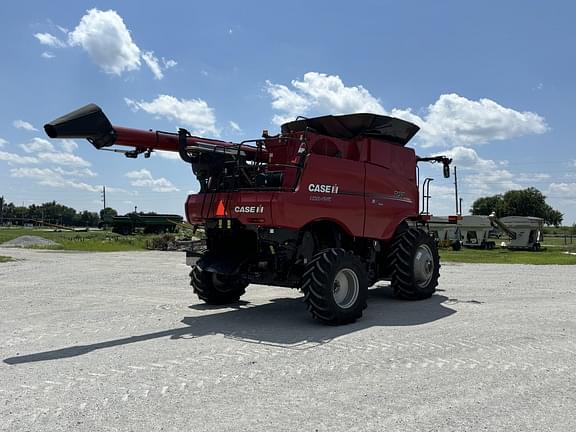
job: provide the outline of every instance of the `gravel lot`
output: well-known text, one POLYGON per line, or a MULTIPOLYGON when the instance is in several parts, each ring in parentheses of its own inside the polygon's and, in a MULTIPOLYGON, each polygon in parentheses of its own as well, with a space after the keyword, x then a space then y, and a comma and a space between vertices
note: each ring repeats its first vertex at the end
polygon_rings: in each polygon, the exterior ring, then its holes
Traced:
POLYGON ((0 254, 22 259, 0 265, 0 430, 149 431, 253 430, 320 431, 445 430, 576 431, 576 266, 541 266, 444 264, 439 292, 432 299, 418 302, 394 301, 387 286, 371 290, 369 305, 362 320, 350 326, 327 327, 312 321, 294 289, 252 286, 239 307, 209 307, 199 303, 188 285, 188 271, 181 253, 144 252, 92 254, 0 249, 0 254))

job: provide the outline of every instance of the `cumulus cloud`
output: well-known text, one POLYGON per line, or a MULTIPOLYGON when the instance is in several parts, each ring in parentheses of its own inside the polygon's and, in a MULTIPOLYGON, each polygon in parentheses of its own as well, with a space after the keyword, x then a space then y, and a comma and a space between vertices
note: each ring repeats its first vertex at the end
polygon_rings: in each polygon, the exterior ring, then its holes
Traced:
MULTIPOLYGON (((63 34, 67 35, 67 40, 63 41, 51 33, 37 33, 33 35, 41 44, 52 48, 79 47, 86 52, 95 64, 106 73, 119 76, 127 72, 141 69, 142 61, 150 69, 156 79, 163 79, 164 71, 177 65, 176 60, 161 58, 161 62, 152 51, 148 51, 139 47, 133 39, 132 35, 121 16, 115 10, 108 10, 104 11, 94 8, 87 11, 81 18, 77 26, 70 32, 64 27, 56 26, 63 34)), ((48 59, 56 57, 52 52, 46 51, 40 55, 48 59)))
POLYGON ((414 122, 422 128, 421 136, 424 146, 447 146, 452 144, 469 145, 483 144, 495 140, 505 140, 528 135, 545 133, 549 129, 543 117, 531 112, 526 111, 522 112, 507 108, 489 99, 485 98, 475 101, 453 93, 441 95, 434 104, 429 105, 424 116, 420 117, 414 114, 409 110, 392 110, 391 114, 414 122))
POLYGON ((32 124, 26 121, 22 120, 14 120, 13 122, 13 126, 18 129, 21 129, 29 131, 39 131, 32 124))
POLYGON ((566 183, 562 182, 558 183, 552 182, 548 188, 547 193, 551 195, 555 195, 557 198, 574 200, 576 197, 576 183, 566 183))
POLYGON ((8 145, 8 141, 0 137, 0 148, 4 147, 7 143, 8 145))
POLYGON ((362 86, 345 86, 343 82, 339 76, 313 72, 309 72, 304 75, 303 80, 291 80, 291 88, 281 84, 275 84, 269 81, 266 82, 266 89, 272 98, 272 106, 275 110, 284 112, 276 115, 273 119, 275 123, 280 124, 286 121, 294 120, 299 115, 305 115, 310 112, 321 115, 366 112, 384 114, 385 110, 378 99, 374 97, 362 86))
POLYGON ((44 153, 40 153, 36 156, 42 161, 59 165, 71 166, 80 167, 87 167, 91 165, 89 162, 78 156, 73 154, 67 153, 53 153, 48 152, 44 153))
POLYGON ((153 51, 149 51, 142 54, 142 58, 153 74, 157 80, 161 80, 164 76, 160 63, 157 57, 155 57, 153 51))
POLYGON ((141 110, 160 118, 165 118, 176 122, 181 126, 189 128, 192 133, 201 135, 208 134, 219 136, 219 132, 216 126, 216 122, 214 109, 208 106, 207 102, 201 99, 178 99, 172 96, 166 95, 160 95, 150 102, 142 101, 135 101, 125 97, 125 102, 135 111, 141 110))
POLYGON ((66 46, 66 44, 57 37, 49 33, 36 33, 33 35, 42 45, 46 45, 55 48, 61 48, 66 46))
POLYGON ((58 173, 65 176, 80 177, 96 177, 98 174, 88 168, 74 169, 65 170, 60 167, 55 167, 53 170, 58 173))
MULTIPOLYGON (((61 145, 65 152, 58 152, 50 141, 40 138, 34 138, 27 143, 19 145, 27 153, 35 155, 35 159, 48 163, 77 167, 87 167, 91 165, 89 162, 78 156, 72 153, 78 146, 73 140, 64 140, 61 145)), ((15 159, 12 161, 18 163, 15 159)))
POLYGON ((505 107, 490 99, 471 100, 454 93, 440 95, 438 99, 417 115, 411 108, 399 108, 385 109, 380 100, 372 95, 362 86, 346 86, 339 76, 312 72, 307 72, 301 81, 293 80, 289 86, 267 82, 265 87, 272 100, 272 108, 279 112, 272 120, 278 124, 294 119, 299 115, 316 115, 339 114, 365 112, 390 115, 410 121, 422 128, 416 138, 424 147, 441 146, 445 147, 477 145, 496 140, 504 140, 534 134, 542 134, 549 129, 544 118, 535 113, 527 111, 518 111, 505 107))
POLYGON ((78 149, 78 144, 74 141, 69 139, 65 139, 60 142, 60 145, 65 152, 71 153, 78 149))
POLYGON ((34 164, 38 163, 38 159, 34 157, 17 155, 19 154, 0 151, 0 161, 4 161, 10 164, 34 164))
POLYGON ((156 179, 152 176, 151 172, 145 169, 140 170, 127 172, 125 176, 131 179, 131 184, 132 186, 148 188, 156 192, 169 192, 178 191, 179 189, 168 180, 166 178, 162 177, 156 179))
POLYGON ((68 34, 68 41, 71 46, 80 46, 103 71, 110 74, 120 75, 124 72, 139 69, 140 65, 140 49, 134 42, 130 33, 121 16, 114 10, 103 11, 96 9, 91 9, 81 19, 75 29, 68 34))
POLYGON ((54 152, 55 150, 54 146, 48 141, 44 139, 40 138, 34 138, 29 142, 19 146, 27 153, 50 152, 54 152))
POLYGON ((101 186, 92 185, 74 180, 67 179, 61 174, 49 168, 33 168, 26 167, 22 168, 15 168, 10 170, 11 177, 16 178, 27 178, 36 180, 37 184, 45 186, 61 188, 71 188, 83 190, 91 192, 98 192, 101 190, 101 186))

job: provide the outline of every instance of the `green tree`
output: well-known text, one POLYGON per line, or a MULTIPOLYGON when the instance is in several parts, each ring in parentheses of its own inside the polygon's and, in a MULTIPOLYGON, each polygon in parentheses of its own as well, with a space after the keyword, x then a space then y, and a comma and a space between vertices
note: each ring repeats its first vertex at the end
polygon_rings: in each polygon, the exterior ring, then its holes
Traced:
POLYGON ((101 209, 99 215, 100 215, 100 219, 104 222, 108 222, 114 217, 118 215, 118 212, 114 209, 110 207, 105 207, 107 208, 101 209))
POLYGON ((561 225, 563 218, 563 214, 546 203, 545 197, 540 191, 532 187, 526 189, 509 191, 502 195, 496 195, 477 199, 472 205, 471 212, 474 215, 489 215, 493 210, 498 217, 513 216, 529 216, 542 218, 546 224, 557 226, 561 225))
POLYGON ((495 196, 484 197, 477 199, 473 204, 470 210, 471 214, 476 215, 490 215, 493 211, 497 217, 502 217, 505 211, 504 208, 504 200, 502 195, 493 195, 495 196))

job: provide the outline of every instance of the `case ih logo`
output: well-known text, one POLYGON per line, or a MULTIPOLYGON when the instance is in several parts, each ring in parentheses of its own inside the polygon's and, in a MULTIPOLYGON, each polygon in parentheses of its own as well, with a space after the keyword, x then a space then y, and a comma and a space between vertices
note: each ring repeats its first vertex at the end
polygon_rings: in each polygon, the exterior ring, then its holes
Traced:
POLYGON ((339 189, 338 185, 318 184, 309 184, 308 188, 309 192, 322 193, 333 194, 337 194, 339 189))
POLYGON ((259 214, 264 212, 264 208, 261 204, 260 206, 238 206, 234 207, 234 212, 239 213, 254 213, 259 214))

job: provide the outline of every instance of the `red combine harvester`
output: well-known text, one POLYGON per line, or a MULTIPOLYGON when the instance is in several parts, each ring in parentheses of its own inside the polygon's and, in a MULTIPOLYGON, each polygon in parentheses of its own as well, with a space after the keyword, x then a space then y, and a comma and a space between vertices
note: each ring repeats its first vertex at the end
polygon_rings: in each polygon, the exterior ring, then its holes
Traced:
POLYGON ((191 224, 204 226, 206 237, 205 248, 187 251, 187 262, 191 267, 191 284, 199 298, 210 304, 236 303, 250 283, 301 288, 305 303, 314 317, 328 324, 346 324, 358 319, 366 307, 368 287, 380 280, 390 280, 396 296, 409 300, 428 299, 436 290, 440 266, 436 243, 427 230, 428 215, 420 214, 417 172, 417 161, 438 162, 444 164, 444 176, 448 177, 451 160, 443 156, 420 158, 406 145, 419 129, 416 125, 399 119, 373 114, 357 114, 298 119, 282 125, 280 135, 270 135, 265 130, 262 138, 238 144, 193 136, 183 128, 177 133, 131 129, 112 125, 98 106, 91 104, 44 125, 44 129, 50 138, 85 138, 99 150, 115 145, 132 147, 132 150, 111 149, 134 159, 141 154, 148 158, 153 150, 177 151, 182 160, 190 164, 200 184, 200 192, 188 196, 185 207, 187 219, 191 224))

